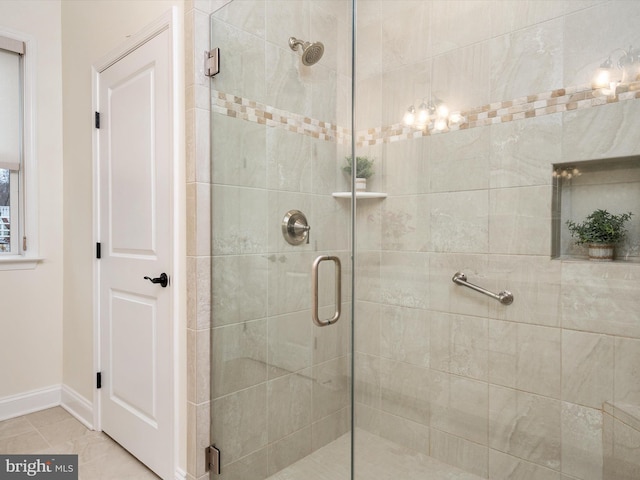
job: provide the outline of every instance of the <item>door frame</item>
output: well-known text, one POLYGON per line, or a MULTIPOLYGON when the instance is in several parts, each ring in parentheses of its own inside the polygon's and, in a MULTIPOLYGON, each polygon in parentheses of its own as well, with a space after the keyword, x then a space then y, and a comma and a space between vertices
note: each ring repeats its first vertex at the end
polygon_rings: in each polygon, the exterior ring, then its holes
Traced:
MULTIPOLYGON (((170 105, 171 145, 171 174, 170 185, 172 242, 171 257, 167 270, 172 272, 171 281, 171 350, 170 354, 173 366, 170 380, 172 409, 171 430, 173 448, 172 469, 175 479, 186 479, 184 460, 186 452, 186 351, 186 197, 184 93, 184 29, 180 19, 178 7, 174 6, 159 18, 128 38, 117 47, 92 64, 92 101, 91 122, 98 107, 100 74, 124 57, 161 33, 168 30, 170 37, 169 63, 171 91, 170 105)), ((101 371, 100 298, 100 262, 94 251, 93 272, 93 375, 101 371)), ((101 241, 100 222, 100 201, 99 132, 92 124, 93 232, 93 248, 101 241)), ((95 375, 91 380, 93 384, 93 429, 101 431, 101 411, 100 392, 97 388, 95 375)))

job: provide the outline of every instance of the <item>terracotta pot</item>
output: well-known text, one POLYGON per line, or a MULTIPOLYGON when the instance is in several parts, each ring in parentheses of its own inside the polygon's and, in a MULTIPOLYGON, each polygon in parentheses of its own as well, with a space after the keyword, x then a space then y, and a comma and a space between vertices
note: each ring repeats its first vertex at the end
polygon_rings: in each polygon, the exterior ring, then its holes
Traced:
POLYGON ((614 256, 614 244, 588 244, 588 250, 589 260, 594 261, 603 262, 612 261, 614 256))

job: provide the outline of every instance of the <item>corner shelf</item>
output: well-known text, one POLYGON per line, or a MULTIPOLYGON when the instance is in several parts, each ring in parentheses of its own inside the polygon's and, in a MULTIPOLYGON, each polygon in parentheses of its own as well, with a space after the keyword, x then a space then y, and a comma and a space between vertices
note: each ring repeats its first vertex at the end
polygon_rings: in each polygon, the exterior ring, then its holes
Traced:
MULTIPOLYGON (((386 198, 388 193, 377 192, 356 192, 356 198, 361 199, 386 198)), ((336 192, 331 195, 336 198, 351 198, 352 194, 351 192, 336 192)))

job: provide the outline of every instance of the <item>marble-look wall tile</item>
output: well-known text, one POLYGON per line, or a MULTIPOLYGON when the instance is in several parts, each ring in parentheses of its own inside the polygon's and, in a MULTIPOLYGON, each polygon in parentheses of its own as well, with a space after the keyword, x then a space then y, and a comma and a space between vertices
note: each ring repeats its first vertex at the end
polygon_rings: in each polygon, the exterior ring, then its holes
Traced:
POLYGON ((636 429, 631 427, 625 423, 613 418, 612 424, 613 430, 613 453, 611 459, 605 459, 604 470, 604 480, 635 480, 640 474, 640 461, 637 454, 640 444, 640 432, 636 429))
MULTIPOLYGON (((379 100, 382 90, 383 78, 381 74, 367 76, 364 72, 358 69, 359 73, 356 88, 359 101, 359 105, 355 112, 355 117, 356 131, 377 127, 383 124, 382 119, 382 104, 379 100)), ((363 32, 359 31, 359 39, 363 32)), ((372 48, 368 44, 367 49, 372 48)), ((358 40, 359 45, 362 40, 358 40)))
MULTIPOLYGON (((303 252, 299 253, 293 253, 273 254, 269 256, 269 297, 268 312, 270 316, 279 315, 309 309, 311 302, 311 270, 314 260, 318 256, 318 252, 303 252)), ((322 302, 329 303, 329 298, 333 301, 334 290, 333 286, 334 276, 332 267, 331 272, 331 285, 329 285, 327 275, 319 276, 319 297, 322 302)))
POLYGON ((300 371, 311 366, 313 337, 313 328, 309 309, 268 318, 268 374, 271 379, 291 373, 300 371))
POLYGON ((404 252, 382 252, 380 265, 381 287, 380 301, 385 304, 424 309, 428 307, 428 297, 429 259, 427 254, 404 252))
POLYGON ((361 354, 355 354, 355 382, 354 386, 355 392, 355 399, 358 404, 374 408, 377 410, 380 409, 381 395, 381 384, 382 380, 381 375, 380 357, 376 356, 361 354))
POLYGON ((381 256, 381 252, 360 252, 356 258, 356 279, 355 294, 357 300, 380 303, 381 285, 380 271, 381 256))
POLYGON ((268 452, 269 474, 272 475, 308 455, 312 452, 312 448, 311 425, 269 445, 268 452))
POLYGON ((488 448, 484 445, 480 445, 441 431, 436 429, 432 429, 431 434, 431 456, 448 464, 456 466, 474 474, 482 478, 488 478, 488 448))
POLYGON ((508 33, 517 31, 561 16, 576 8, 583 8, 591 3, 595 3, 600 0, 588 2, 580 0, 579 2, 568 1, 560 2, 553 0, 543 0, 514 2, 502 0, 493 0, 491 7, 492 11, 491 23, 493 36, 497 36, 508 33), (571 9, 568 4, 575 4, 579 4, 571 9))
POLYGON ((591 82, 595 72, 602 62, 607 59, 614 49, 623 48, 637 43, 637 32, 629 26, 636 25, 640 20, 640 6, 637 2, 625 0, 612 3, 603 3, 592 8, 580 11, 565 18, 565 33, 564 76, 566 85, 573 85, 591 82))
POLYGON ((429 201, 431 206, 430 217, 431 245, 434 251, 450 253, 487 253, 489 249, 489 194, 487 190, 477 190, 448 193, 430 194, 429 201))
POLYGON ((222 459, 223 467, 241 458, 266 446, 268 441, 267 432, 267 383, 262 384, 219 398, 212 403, 211 430, 213 443, 225 453, 222 459))
POLYGON ((310 2, 310 15, 313 20, 310 23, 310 39, 323 41, 325 48, 322 64, 335 71, 340 75, 351 75, 351 53, 352 35, 351 31, 352 21, 351 2, 343 0, 336 1, 310 2))
POLYGON ((514 296, 514 303, 508 306, 503 305, 498 302, 492 302, 490 309, 492 318, 549 326, 560 326, 560 300, 561 262, 552 261, 545 256, 514 255, 510 256, 492 255, 489 261, 489 269, 497 292, 504 290, 510 291, 514 296))
POLYGON ((368 79, 375 76, 379 76, 383 72, 382 53, 382 37, 381 32, 383 20, 381 13, 382 0, 367 0, 369 1, 359 3, 356 20, 357 24, 356 50, 358 53, 356 57, 356 70, 360 79, 368 79))
POLYGON ((430 389, 430 373, 429 369, 386 359, 380 359, 381 397, 381 410, 425 425, 429 425, 430 409, 429 393, 430 389))
POLYGON ((555 114, 518 121, 502 123, 491 126, 490 175, 491 188, 501 188, 521 186, 550 185, 552 181, 552 165, 562 161, 562 114, 555 114))
POLYGON ((440 371, 486 381, 488 377, 488 322, 486 318, 456 315, 439 312, 431 312, 431 333, 430 337, 431 359, 431 368, 440 371))
POLYGON ((600 409, 592 409, 569 403, 563 402, 562 407, 562 472, 583 480, 603 480, 603 439, 602 434, 603 424, 602 413, 600 409))
POLYGON ((310 0, 302 0, 294 2, 287 0, 269 0, 266 4, 266 41, 276 45, 288 48, 288 41, 290 36, 310 41, 316 41, 310 37, 310 0))
POLYGON ((381 350, 381 308, 389 309, 395 307, 383 307, 378 303, 357 301, 355 305, 355 315, 356 321, 354 322, 355 334, 355 352, 362 353, 374 356, 380 356, 381 350))
POLYGON ((491 320, 489 324, 489 382, 559 399, 561 395, 561 329, 491 320))
POLYGON ((428 159, 429 187, 429 192, 449 192, 487 189, 489 185, 490 169, 489 159, 491 148, 491 130, 487 128, 474 128, 476 129, 460 130, 444 135, 434 135, 431 141, 431 148, 428 159))
POLYGON ((637 407, 640 406, 640 385, 638 381, 640 377, 640 340, 627 338, 615 338, 615 362, 614 385, 614 401, 617 403, 629 404, 637 407))
POLYGON ((315 451, 320 448, 335 440, 349 431, 350 427, 351 411, 350 407, 346 407, 312 424, 312 449, 315 451))
POLYGON ((614 338, 603 335, 567 330, 563 330, 562 335, 562 400, 597 409, 601 409, 604 402, 613 400, 614 344, 614 338))
MULTIPOLYGON (((265 152, 268 146, 266 138, 266 126, 255 123, 244 121, 236 118, 214 113, 212 117, 212 125, 213 133, 211 137, 212 176, 214 183, 219 184, 263 188, 267 187, 267 164, 265 152)), ((275 129, 270 129, 269 132, 280 131, 275 129)), ((205 158, 209 156, 207 151, 205 158)))
POLYGON ((260 1, 244 1, 240 2, 232 1, 212 13, 213 27, 215 29, 219 21, 233 26, 245 32, 249 32, 256 37, 265 39, 266 11, 266 2, 260 1))
POLYGON ((266 151, 268 162, 268 185, 271 190, 284 190, 298 192, 311 192, 312 186, 312 161, 310 152, 311 144, 311 137, 277 128, 271 128, 267 130, 266 143, 266 151))
POLYGON ((490 41, 491 57, 491 91, 490 102, 497 102, 506 101, 539 92, 543 92, 561 88, 566 84, 563 80, 562 74, 563 56, 563 29, 564 23, 562 19, 557 19, 535 25, 531 27, 494 38, 490 41))
POLYGON ((397 251, 428 251, 430 240, 429 209, 428 195, 406 195, 408 196, 390 197, 385 200, 379 212, 380 218, 375 220, 382 225, 382 249, 397 251))
MULTIPOLYGON (((267 313, 268 275, 269 262, 264 255, 240 255, 238 256, 218 256, 212 258, 212 271, 206 273, 211 277, 215 288, 210 289, 211 301, 210 307, 213 312, 213 326, 219 326, 247 321, 265 317, 267 313)), ((200 305, 200 295, 197 301, 200 305)), ((208 326, 203 324, 201 328, 208 326)))
MULTIPOLYGON (((230 464, 221 469, 221 473, 218 480, 264 480, 268 475, 268 448, 265 447, 230 464)), ((208 474, 205 480, 211 478, 208 474)))
POLYGON ((479 18, 491 18, 496 11, 490 1, 465 0, 452 2, 445 0, 437 0, 432 2, 431 22, 430 26, 433 55, 437 55, 486 40, 491 37, 491 21, 478 22, 479 18))
MULTIPOLYGON (((432 94, 446 103, 452 111, 461 111, 490 103, 490 67, 491 57, 489 41, 483 41, 436 56, 433 61, 433 89, 432 94)), ((443 2, 448 6, 448 2, 443 2)))
POLYGON ((311 424, 312 396, 312 385, 311 370, 307 369, 295 374, 288 375, 269 381, 267 385, 268 433, 268 442, 272 443, 311 424))
MULTIPOLYGON (((302 64, 300 57, 300 53, 291 51, 288 45, 288 40, 291 29, 287 28, 282 32, 286 34, 287 40, 277 45, 266 43, 266 54, 270 60, 267 64, 263 82, 266 89, 265 100, 266 104, 292 113, 307 116, 312 116, 312 87, 314 79, 314 69, 318 66, 309 67, 302 64)), ((308 4, 308 0, 304 0, 300 3, 308 4)))
POLYGON ((312 373, 313 377, 312 396, 312 420, 317 421, 340 410, 348 405, 350 390, 350 360, 346 357, 339 357, 339 358, 314 366, 312 373))
POLYGON ((382 0, 381 5, 382 26, 380 34, 382 42, 382 65, 385 70, 391 70, 403 65, 414 64, 426 59, 430 54, 429 42, 431 2, 417 2, 413 0, 382 0))
MULTIPOLYGON (((334 192, 338 191, 338 178, 342 175, 337 169, 342 166, 342 161, 346 155, 344 146, 311 137, 310 146, 312 192, 317 194, 328 195, 334 192)), ((346 182, 346 175, 344 175, 345 180, 346 182)))
POLYGON ((394 142, 383 145, 383 157, 373 164, 376 171, 384 175, 384 183, 381 188, 390 195, 406 195, 424 193, 427 180, 424 174, 426 166, 425 156, 429 150, 430 139, 419 138, 403 142, 394 142))
POLYGON ((551 243, 551 210, 552 186, 534 186, 529 187, 498 189, 490 190, 489 221, 489 227, 490 249, 491 253, 502 254, 550 255, 551 243))
POLYGON ((568 162, 621 157, 636 155, 640 154, 640 131, 636 127, 635 121, 640 113, 640 102, 636 101, 613 103, 601 107, 576 110, 564 114, 563 119, 562 146, 563 162, 568 162))
POLYGON ((428 101, 431 88, 431 60, 416 62, 383 72, 381 88, 385 94, 375 102, 382 106, 382 121, 377 125, 392 125, 403 121, 404 114, 412 104, 417 110, 422 101, 428 101))
POLYGON ((211 344, 212 356, 211 361, 213 365, 211 394, 214 399, 264 382, 267 378, 267 320, 259 320, 214 328, 211 332, 211 344))
POLYGON ((490 448, 489 455, 489 478, 493 480, 561 480, 561 473, 501 452, 490 448))
POLYGON ((430 428, 426 425, 380 411, 379 420, 380 424, 379 435, 384 438, 393 442, 398 445, 405 447, 415 452, 419 452, 428 455, 430 450, 430 428))
POLYGON ((187 255, 192 256, 210 256, 212 252, 212 234, 211 230, 212 216, 212 190, 211 185, 203 183, 188 183, 186 190, 186 199, 187 215, 186 219, 187 239, 187 255))
POLYGON ((640 274, 636 265, 615 262, 607 264, 564 262, 562 266, 561 313, 563 327, 584 331, 640 338, 640 323, 634 315, 628 313, 640 311, 640 285, 638 281, 640 274))
MULTIPOLYGON (((313 365, 315 365, 344 356, 349 355, 350 351, 351 327, 351 308, 350 303, 343 301, 339 320, 334 324, 328 327, 318 327, 312 324, 310 311, 305 313, 304 322, 312 325, 313 331, 312 335, 314 344, 313 349, 313 365)), ((332 305, 319 308, 319 318, 323 320, 332 318, 335 313, 335 306, 332 305)))
POLYGON ((559 471, 561 464, 561 401, 555 400, 515 390, 489 385, 489 436, 491 449, 492 448, 551 469, 559 471))
POLYGON ((213 190, 212 206, 213 214, 211 218, 212 224, 217 227, 211 232, 213 239, 213 251, 215 255, 223 255, 249 253, 264 253, 267 249, 267 190, 214 185, 213 190))
POLYGON ((487 383, 434 371, 432 375, 431 392, 431 427, 485 446, 488 445, 488 411, 489 399, 487 383))
POLYGON ((379 354, 383 357, 423 367, 429 367, 430 349, 430 323, 427 311, 419 309, 382 305, 380 309, 379 326, 380 341, 379 346, 379 354))
MULTIPOLYGON (((214 18, 211 29, 211 44, 221 49, 224 53, 224 57, 220 62, 225 66, 212 82, 216 90, 251 99, 258 102, 265 103, 269 97, 267 91, 267 86, 265 81, 266 63, 266 53, 264 40, 245 31, 214 18)), ((196 65, 203 64, 201 56, 196 61, 196 65)), ((209 84, 209 79, 203 76, 207 80, 209 84)))

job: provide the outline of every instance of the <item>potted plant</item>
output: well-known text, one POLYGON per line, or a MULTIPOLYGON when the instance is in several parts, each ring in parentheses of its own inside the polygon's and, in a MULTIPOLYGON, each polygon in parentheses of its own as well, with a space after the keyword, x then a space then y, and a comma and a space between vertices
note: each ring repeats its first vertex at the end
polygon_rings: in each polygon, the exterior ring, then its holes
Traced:
MULTIPOLYGON (((374 172, 373 165, 374 160, 364 156, 356 156, 356 191, 366 191, 366 179, 372 176, 374 172)), ((352 173, 352 167, 353 163, 351 155, 346 158, 346 165, 341 169, 350 176, 352 173)))
POLYGON ((585 218, 584 222, 578 223, 568 220, 566 224, 571 234, 576 240, 576 245, 586 244, 589 249, 589 259, 595 261, 613 261, 614 245, 621 241, 626 235, 625 223, 631 218, 632 213, 630 212, 617 215, 611 214, 607 210, 597 209, 585 218))

